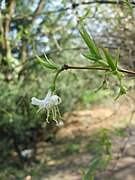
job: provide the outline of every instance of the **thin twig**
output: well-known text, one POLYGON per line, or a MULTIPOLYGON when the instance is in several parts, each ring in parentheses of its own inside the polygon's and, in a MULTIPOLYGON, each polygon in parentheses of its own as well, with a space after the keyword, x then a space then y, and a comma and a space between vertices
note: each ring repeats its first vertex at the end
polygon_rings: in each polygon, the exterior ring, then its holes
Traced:
MULTIPOLYGON (((79 70, 84 70, 82 69, 87 70, 102 70, 100 71, 104 70, 103 71, 111 70, 109 68, 95 67, 84 66, 84 67, 73 66, 69 66, 65 64, 62 68, 62 70, 74 69, 79 70)), ((121 68, 117 68, 118 71, 121 72, 129 74, 135 75, 135 72, 130 70, 122 69, 121 68)))
MULTIPOLYGON (((70 9, 74 9, 79 6, 82 5, 97 4, 111 4, 115 5, 124 4, 123 0, 122 2, 121 0, 118 4, 116 1, 87 1, 89 2, 74 3, 73 2, 72 6, 64 8, 62 8, 55 10, 44 12, 40 13, 42 12, 37 13, 37 15, 47 14, 51 14, 60 12, 69 10, 70 9)), ((14 20, 23 19, 30 17, 33 17, 33 14, 27 14, 23 16, 16 16, 12 19, 14 20)), ((135 5, 135 3, 133 2, 130 3, 133 5, 135 5)))
POLYGON ((39 2, 37 7, 32 17, 31 23, 32 25, 35 19, 38 15, 39 14, 40 14, 45 4, 45 0, 40 0, 40 2, 39 2))

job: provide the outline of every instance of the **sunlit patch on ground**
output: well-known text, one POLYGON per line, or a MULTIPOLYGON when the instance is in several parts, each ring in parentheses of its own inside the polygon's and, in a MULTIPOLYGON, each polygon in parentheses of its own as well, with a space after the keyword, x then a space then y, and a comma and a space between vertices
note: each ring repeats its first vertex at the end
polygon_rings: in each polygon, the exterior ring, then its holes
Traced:
POLYGON ((108 175, 113 180, 114 178, 119 180, 123 179, 130 180, 128 179, 134 180, 134 170, 135 158, 134 160, 135 145, 134 141, 135 135, 135 123, 134 106, 133 104, 129 105, 124 104, 118 107, 105 107, 97 106, 86 111, 75 111, 71 113, 64 115, 64 126, 60 127, 56 134, 55 140, 51 143, 39 142, 37 150, 38 157, 40 161, 44 163, 45 172, 41 174, 44 180, 56 180, 60 179, 65 180, 81 180, 82 177, 79 171, 81 167, 82 168, 87 169, 89 166, 89 162, 92 157, 91 148, 91 137, 92 133, 103 128, 109 128, 112 132, 111 140, 113 144, 112 152, 113 154, 113 158, 106 171, 106 172, 97 174, 97 179, 108 179, 108 175), (116 129, 117 126, 117 129, 121 128, 125 128, 125 136, 117 136, 116 133, 113 133, 116 129))

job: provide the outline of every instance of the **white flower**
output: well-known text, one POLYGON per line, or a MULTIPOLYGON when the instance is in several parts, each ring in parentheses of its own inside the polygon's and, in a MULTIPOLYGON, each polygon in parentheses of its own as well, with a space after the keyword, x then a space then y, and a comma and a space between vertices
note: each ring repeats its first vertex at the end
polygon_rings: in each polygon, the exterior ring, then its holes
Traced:
POLYGON ((21 154, 23 157, 27 157, 30 158, 32 155, 32 150, 30 149, 26 149, 22 151, 21 150, 21 154))
POLYGON ((55 95, 52 94, 52 91, 48 91, 47 95, 46 96, 43 100, 40 100, 34 97, 31 98, 31 102, 32 100, 31 104, 39 106, 39 110, 36 112, 39 112, 41 110, 45 110, 46 108, 47 112, 47 119, 46 119, 48 123, 48 119, 51 111, 52 113, 53 121, 54 119, 57 123, 57 117, 61 115, 60 114, 59 111, 58 106, 61 102, 61 98, 59 96, 55 95))

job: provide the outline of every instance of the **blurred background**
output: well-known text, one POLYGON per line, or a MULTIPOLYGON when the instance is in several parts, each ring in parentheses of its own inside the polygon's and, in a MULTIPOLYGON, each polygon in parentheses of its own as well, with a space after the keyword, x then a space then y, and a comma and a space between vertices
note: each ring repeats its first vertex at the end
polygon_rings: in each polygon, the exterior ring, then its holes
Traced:
MULTIPOLYGON (((78 180, 82 177, 79 171, 80 168, 88 169, 89 160, 93 153, 90 145, 95 137, 92 135, 95 131, 103 129, 102 133, 106 134, 105 128, 109 128, 113 126, 117 133, 113 137, 117 134, 122 134, 118 128, 128 128, 133 120, 135 99, 134 88, 134 77, 130 75, 125 75, 124 84, 128 89, 128 93, 115 102, 114 99, 118 92, 118 83, 116 78, 112 76, 109 77, 108 84, 109 89, 95 92, 102 84, 103 80, 103 72, 98 71, 78 70, 70 70, 62 72, 58 78, 57 85, 57 94, 62 98, 62 102, 59 106, 63 119, 58 125, 50 119, 50 124, 46 124, 46 112, 36 114, 37 108, 30 104, 31 98, 34 96, 40 99, 44 98, 55 74, 41 65, 36 58, 36 53, 44 59, 44 53, 56 63, 62 65, 66 64, 74 66, 81 66, 90 65, 90 61, 82 56, 80 52, 87 52, 87 48, 79 33, 77 21, 79 16, 84 15, 89 8, 90 12, 89 17, 83 21, 91 37, 96 43, 108 48, 114 58, 119 46, 121 51, 119 66, 123 68, 135 71, 135 1, 129 1, 106 0, 102 1, 94 0, 89 1, 83 0, 3 0, 0 1, 0 155, 0 179, 53 179, 78 180)), ((118 139, 118 145, 122 140, 118 139)), ((130 135, 129 128, 127 134, 130 135)), ((116 147, 115 150, 120 148, 116 147)))

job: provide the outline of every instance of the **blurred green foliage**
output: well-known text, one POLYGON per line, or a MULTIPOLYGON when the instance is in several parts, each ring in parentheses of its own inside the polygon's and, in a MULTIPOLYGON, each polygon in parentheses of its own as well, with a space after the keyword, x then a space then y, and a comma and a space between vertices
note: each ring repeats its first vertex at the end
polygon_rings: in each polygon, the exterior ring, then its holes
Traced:
POLYGON ((93 156, 95 157, 90 160, 90 165, 87 171, 85 171, 82 169, 81 168, 81 172, 83 176, 83 180, 93 179, 97 176, 99 171, 105 171, 108 164, 112 158, 111 152, 112 142, 110 140, 110 134, 109 129, 103 129, 98 131, 94 133, 93 132, 91 139, 94 142, 90 145, 90 149, 94 152, 95 155, 93 156))
POLYGON ((91 103, 91 105, 96 104, 98 103, 96 102, 101 103, 105 97, 109 95, 110 92, 106 90, 106 92, 104 91, 99 91, 98 93, 87 90, 86 92, 85 90, 85 92, 81 97, 80 99, 83 105, 86 107, 89 105, 89 107, 91 103))
POLYGON ((65 153, 67 154, 71 154, 69 155, 74 154, 78 154, 80 149, 80 143, 73 143, 71 144, 67 147, 67 148, 65 153))

